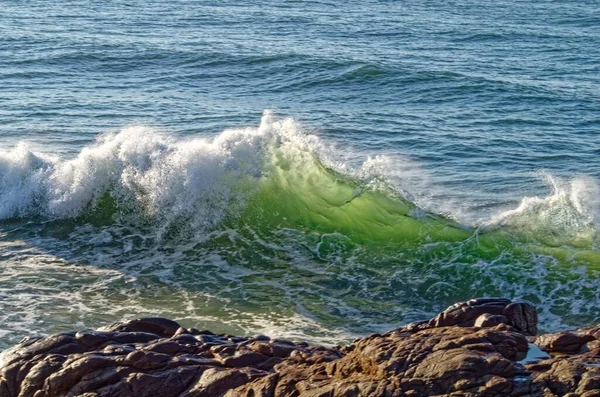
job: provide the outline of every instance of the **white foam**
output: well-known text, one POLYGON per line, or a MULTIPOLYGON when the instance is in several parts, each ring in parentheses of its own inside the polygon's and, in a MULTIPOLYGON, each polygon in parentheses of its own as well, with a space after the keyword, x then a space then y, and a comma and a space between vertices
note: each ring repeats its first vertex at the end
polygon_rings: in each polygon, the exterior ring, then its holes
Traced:
POLYGON ((256 179, 264 175, 266 152, 276 145, 296 146, 309 139, 299 132, 296 124, 290 120, 274 121, 271 114, 267 112, 258 128, 227 130, 214 138, 174 139, 148 127, 136 126, 126 128, 118 133, 102 135, 94 144, 86 147, 73 159, 65 159, 32 151, 23 143, 7 153, 0 153, 0 219, 15 217, 40 216, 52 218, 70 218, 80 215, 88 206, 93 205, 107 192, 124 205, 142 208, 145 216, 161 218, 164 227, 180 217, 190 218, 195 228, 202 229, 218 223, 228 211, 234 210, 243 204, 246 195, 251 193, 256 179), (292 139, 297 143, 288 145, 292 139))
POLYGON ((546 173, 539 173, 540 177, 546 181, 551 190, 550 194, 544 197, 524 197, 517 208, 499 213, 494 216, 483 225, 487 227, 497 227, 501 226, 529 232, 538 237, 559 240, 562 244, 577 241, 595 242, 600 220, 600 184, 590 177, 578 177, 571 179, 565 179, 546 173))

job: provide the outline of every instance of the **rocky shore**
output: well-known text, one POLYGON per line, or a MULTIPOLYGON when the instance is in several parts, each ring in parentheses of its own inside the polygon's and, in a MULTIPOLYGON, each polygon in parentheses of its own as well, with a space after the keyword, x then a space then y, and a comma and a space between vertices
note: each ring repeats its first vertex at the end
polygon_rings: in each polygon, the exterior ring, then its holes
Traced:
POLYGON ((483 298, 455 304, 429 321, 410 324, 382 335, 376 334, 357 340, 349 346, 330 348, 273 339, 266 336, 239 337, 186 328, 171 320, 159 318, 146 318, 111 325, 100 330, 88 330, 27 339, 0 355, 0 397, 84 396, 88 397, 129 396, 190 397, 245 396, 249 397, 286 396, 320 397, 359 396, 600 396, 600 326, 537 336, 537 312, 531 304, 498 298, 483 298))

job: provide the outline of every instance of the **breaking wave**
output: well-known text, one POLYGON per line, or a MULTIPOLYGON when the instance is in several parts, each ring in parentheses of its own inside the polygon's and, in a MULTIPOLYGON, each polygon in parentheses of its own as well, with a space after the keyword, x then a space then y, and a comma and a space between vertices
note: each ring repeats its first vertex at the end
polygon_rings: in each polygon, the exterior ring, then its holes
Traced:
MULTIPOLYGON (((598 226, 598 182, 588 177, 567 180, 541 173, 551 190, 546 197, 524 197, 516 208, 500 211, 491 217, 465 216, 465 208, 451 201, 442 202, 429 192, 436 187, 422 167, 407 159, 381 155, 359 161, 353 152, 324 143, 318 136, 306 133, 294 119, 279 119, 266 111, 259 126, 224 131, 215 137, 177 138, 140 125, 102 136, 71 159, 31 150, 24 143, 0 155, 0 241, 11 241, 3 252, 14 274, 4 282, 6 291, 28 290, 33 283, 44 291, 63 285, 56 295, 41 293, 31 300, 37 318, 46 316, 48 304, 70 314, 72 302, 78 302, 82 325, 104 318, 100 314, 87 319, 86 313, 129 313, 135 306, 135 314, 152 313, 193 320, 243 333, 277 326, 286 331, 288 321, 306 321, 289 331, 313 338, 344 335, 351 337, 430 316, 448 304, 471 297, 499 295, 530 300, 541 308, 541 327, 550 330, 600 321, 598 226), (109 276, 80 276, 86 267, 64 267, 64 262, 103 269, 109 276), (25 240, 35 251, 12 248, 25 240), (59 298, 71 290, 76 291, 67 299, 59 298)), ((8 294, 2 298, 20 308, 22 295, 8 294)))
POLYGON ((48 220, 71 219, 150 226, 161 236, 183 231, 197 239, 227 223, 239 221, 258 222, 275 227, 300 227, 323 232, 340 232, 347 236, 364 240, 396 242, 450 241, 465 239, 475 233, 486 234, 492 231, 515 234, 523 241, 535 241, 551 246, 594 247, 598 228, 599 187, 592 178, 579 178, 567 181, 542 173, 553 191, 546 197, 524 197, 518 208, 498 213, 490 219, 466 224, 459 221, 458 206, 453 210, 443 203, 432 203, 423 191, 433 185, 423 182, 426 171, 407 160, 382 156, 369 158, 357 167, 350 167, 335 149, 324 144, 318 136, 303 133, 298 123, 291 119, 277 119, 267 110, 259 126, 224 131, 216 137, 187 139, 171 137, 148 127, 138 126, 128 127, 117 133, 103 135, 93 144, 84 148, 75 158, 66 160, 58 156, 32 151, 23 142, 7 153, 0 153, 0 219, 35 218, 48 220))

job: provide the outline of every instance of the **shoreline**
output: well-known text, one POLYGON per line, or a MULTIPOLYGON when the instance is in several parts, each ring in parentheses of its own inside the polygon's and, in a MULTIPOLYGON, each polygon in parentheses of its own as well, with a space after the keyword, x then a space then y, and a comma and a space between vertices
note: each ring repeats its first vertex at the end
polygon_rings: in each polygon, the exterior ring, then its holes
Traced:
POLYGON ((161 318, 147 318, 113 324, 96 331, 91 330, 63 333, 47 337, 29 338, 0 354, 0 397, 82 396, 89 397, 112 396, 315 396, 576 396, 585 397, 600 396, 600 326, 537 336, 537 311, 531 304, 499 298, 481 298, 455 304, 430 320, 407 325, 383 334, 375 334, 355 340, 350 346, 324 347, 270 338, 266 336, 242 337, 184 328, 174 321, 161 318))

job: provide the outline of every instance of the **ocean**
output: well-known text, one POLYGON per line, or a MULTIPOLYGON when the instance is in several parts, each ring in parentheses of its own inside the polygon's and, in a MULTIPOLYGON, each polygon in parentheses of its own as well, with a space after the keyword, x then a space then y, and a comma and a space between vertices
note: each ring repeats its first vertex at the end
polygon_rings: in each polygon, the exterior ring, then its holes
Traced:
POLYGON ((528 300, 538 306, 541 330, 550 331, 600 323, 600 251, 598 243, 600 204, 600 5, 597 0, 533 1, 439 0, 259 1, 127 0, 3 1, 0 13, 0 349, 15 343, 25 336, 96 327, 139 316, 166 316, 188 326, 235 334, 264 334, 331 345, 428 317, 457 301, 486 295, 528 300))

